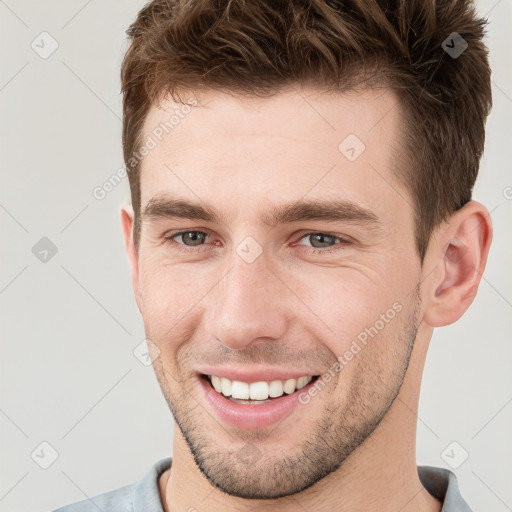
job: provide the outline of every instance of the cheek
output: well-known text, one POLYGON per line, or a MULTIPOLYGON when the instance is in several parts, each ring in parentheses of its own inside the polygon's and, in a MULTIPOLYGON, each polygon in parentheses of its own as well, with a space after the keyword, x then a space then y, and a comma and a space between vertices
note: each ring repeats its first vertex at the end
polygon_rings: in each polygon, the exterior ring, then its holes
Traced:
POLYGON ((204 280, 205 272, 197 265, 182 265, 170 262, 156 255, 149 255, 140 261, 140 285, 142 298, 147 307, 149 313, 159 311, 163 313, 177 312, 195 297, 200 296, 207 284, 204 280))
POLYGON ((393 286, 394 282, 385 280, 378 276, 372 277, 370 273, 363 273, 360 269, 350 268, 316 269, 310 276, 302 275, 300 281, 295 281, 294 290, 305 306, 301 310, 318 326, 316 333, 326 346, 337 356, 349 350, 354 341, 365 342, 382 332, 389 331, 403 310, 403 292, 393 286))
POLYGON ((341 403, 348 403, 356 397, 367 404, 379 402, 383 403, 391 398, 400 383, 401 376, 406 367, 408 355, 412 340, 413 327, 410 316, 403 305, 395 302, 391 307, 383 310, 376 320, 370 320, 361 328, 354 325, 354 329, 338 342, 336 348, 337 361, 339 365, 338 376, 339 380, 336 394, 341 403))
POLYGON ((202 301, 215 284, 214 274, 210 269, 203 266, 167 264, 155 258, 148 257, 140 260, 140 273, 141 309, 147 335, 162 343, 164 341, 187 339, 188 331, 199 324, 196 320, 202 301))

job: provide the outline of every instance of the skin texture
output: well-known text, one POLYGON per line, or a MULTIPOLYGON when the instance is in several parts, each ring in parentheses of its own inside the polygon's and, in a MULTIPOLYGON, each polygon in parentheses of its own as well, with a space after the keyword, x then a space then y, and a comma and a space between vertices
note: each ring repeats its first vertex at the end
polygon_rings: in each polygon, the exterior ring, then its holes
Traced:
MULTIPOLYGON (((330 510, 439 511, 442 505, 423 489, 417 475, 415 456, 416 416, 423 367, 433 328, 455 322, 472 303, 484 268, 493 230, 485 206, 471 201, 435 231, 422 265, 415 247, 412 197, 394 175, 400 143, 401 118, 395 94, 389 90, 329 94, 315 89, 289 89, 269 98, 250 99, 217 92, 194 94, 199 103, 143 158, 141 178, 142 212, 150 200, 170 196, 217 208, 223 222, 143 216, 139 252, 135 250, 132 234, 133 214, 129 206, 122 208, 121 218, 135 295, 155 359, 153 363, 160 386, 175 418, 172 470, 163 474, 159 483, 164 510, 246 511, 330 510), (202 395, 197 374, 199 365, 231 364, 238 368, 281 368, 301 370, 304 375, 322 375, 367 327, 372 326, 396 304, 400 309, 308 404, 299 406, 279 424, 263 429, 242 429, 223 422, 212 412, 202 395), (261 220, 273 208, 301 200, 345 200, 373 212, 379 222, 313 220, 266 225, 261 220), (337 147, 350 134, 355 134, 367 147, 355 161, 348 160, 337 147), (264 251, 249 264, 235 250, 250 235, 264 251), (169 238, 180 230, 206 232, 201 244, 188 237, 169 238), (241 457, 249 448, 257 455, 250 464, 241 457), (334 235, 319 241, 311 233, 334 235)), ((143 140, 179 106, 167 99, 148 113, 143 140)))

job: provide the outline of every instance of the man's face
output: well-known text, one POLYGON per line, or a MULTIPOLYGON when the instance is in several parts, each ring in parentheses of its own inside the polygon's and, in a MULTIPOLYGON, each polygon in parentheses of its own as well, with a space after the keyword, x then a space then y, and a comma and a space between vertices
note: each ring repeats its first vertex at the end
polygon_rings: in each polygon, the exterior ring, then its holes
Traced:
POLYGON ((335 470, 373 432, 390 407, 402 383, 420 319, 418 288, 421 266, 415 247, 412 198, 395 177, 401 120, 395 95, 388 91, 329 94, 312 90, 290 91, 269 98, 247 99, 212 92, 199 97, 200 105, 185 114, 181 106, 170 101, 152 109, 146 119, 143 140, 162 138, 144 159, 141 174, 142 225, 135 287, 137 299, 155 355, 154 368, 166 399, 201 471, 213 484, 234 496, 271 499, 301 491, 335 470), (227 395, 230 381, 242 382, 231 387, 243 396, 251 383, 266 382, 251 387, 255 395, 280 392, 278 380, 293 388, 292 378, 320 376, 301 389, 279 397, 236 402, 214 389, 207 376, 221 377, 227 395), (163 138, 158 129, 176 110, 180 110, 179 122, 163 138), (182 208, 177 216, 176 200, 192 203, 198 208, 182 208), (198 207, 217 214, 204 219, 198 207))

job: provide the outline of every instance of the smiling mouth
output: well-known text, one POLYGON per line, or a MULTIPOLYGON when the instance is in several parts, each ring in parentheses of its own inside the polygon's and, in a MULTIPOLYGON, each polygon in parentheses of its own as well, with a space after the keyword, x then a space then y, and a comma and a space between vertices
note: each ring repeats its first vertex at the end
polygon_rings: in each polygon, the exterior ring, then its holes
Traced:
POLYGON ((202 378, 206 380, 217 393, 222 395, 229 400, 236 403, 250 405, 258 405, 270 402, 285 395, 289 395, 301 389, 311 382, 317 379, 319 375, 306 375, 296 378, 283 380, 261 381, 249 383, 230 379, 213 375, 206 375, 202 374, 202 378))

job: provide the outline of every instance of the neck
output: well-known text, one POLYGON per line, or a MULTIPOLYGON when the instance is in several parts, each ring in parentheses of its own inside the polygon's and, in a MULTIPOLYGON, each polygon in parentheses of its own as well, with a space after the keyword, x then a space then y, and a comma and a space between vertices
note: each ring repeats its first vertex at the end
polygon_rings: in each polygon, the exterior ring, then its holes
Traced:
POLYGON ((272 500, 248 500, 227 495, 211 485, 198 468, 178 427, 174 431, 172 471, 164 473, 160 480, 160 490, 165 512, 182 512, 207 509, 211 512, 243 512, 255 509, 266 512, 286 512, 300 510, 314 510, 318 512, 366 512, 373 509, 382 512, 440 512, 441 504, 424 489, 418 477, 415 452, 417 413, 421 378, 429 336, 419 331, 411 358, 408 371, 399 394, 382 422, 364 444, 357 448, 341 467, 308 489, 294 495, 272 500))

